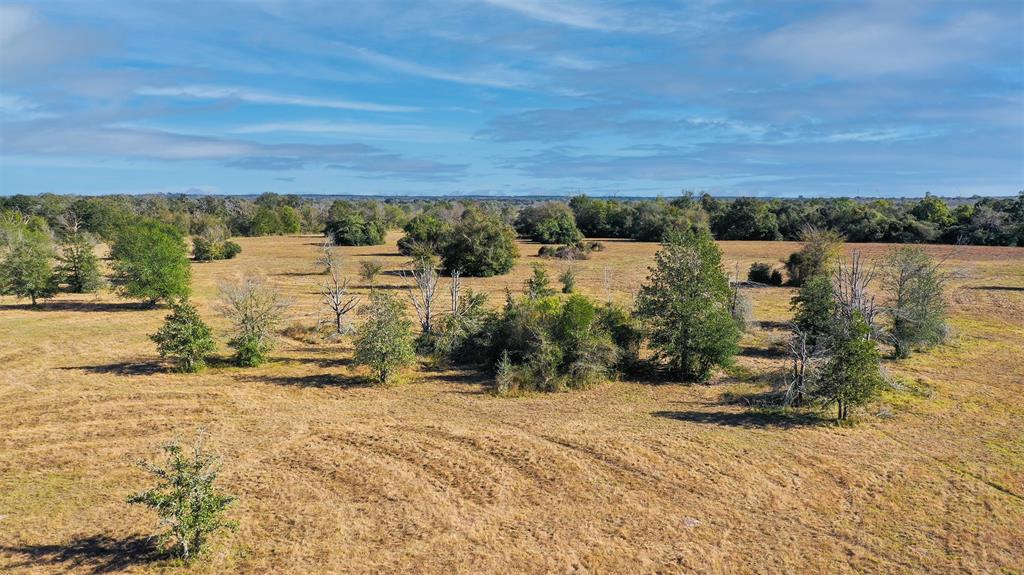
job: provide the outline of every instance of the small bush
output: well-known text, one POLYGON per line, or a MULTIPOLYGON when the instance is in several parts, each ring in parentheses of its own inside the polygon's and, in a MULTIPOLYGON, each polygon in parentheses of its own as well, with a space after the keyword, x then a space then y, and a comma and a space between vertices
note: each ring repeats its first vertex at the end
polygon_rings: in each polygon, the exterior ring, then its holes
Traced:
POLYGON ((750 266, 747 277, 750 282, 771 285, 782 285, 783 281, 783 276, 780 270, 774 268, 772 264, 761 262, 755 262, 750 266))
POLYGON ((168 552, 186 562, 190 562, 201 556, 208 547, 210 536, 223 529, 234 529, 237 524, 225 518, 225 512, 235 499, 223 493, 215 486, 220 466, 219 458, 202 450, 201 436, 187 452, 177 441, 163 446, 167 461, 159 465, 140 460, 140 465, 157 479, 156 486, 128 498, 128 503, 144 505, 156 511, 167 530, 158 534, 161 544, 167 545, 168 552))
POLYGON ((182 372, 198 372, 205 366, 205 358, 216 350, 216 345, 210 328, 202 320, 195 306, 186 301, 172 303, 172 313, 166 317, 165 324, 149 337, 156 343, 160 357, 171 357, 176 363, 177 369, 182 372))
POLYGON ((374 284, 378 275, 383 272, 384 266, 380 261, 374 260, 362 260, 360 263, 360 269, 359 274, 362 279, 372 285, 374 284))
POLYGON ((559 279, 562 285, 562 293, 569 294, 575 292, 576 278, 575 272, 570 266, 560 275, 559 279))
POLYGON ((380 291, 374 291, 370 296, 370 304, 360 310, 367 315, 367 320, 358 328, 355 340, 355 362, 360 365, 366 365, 373 370, 375 379, 379 384, 386 385, 390 383, 398 370, 412 363, 415 357, 413 343, 412 322, 406 318, 404 305, 393 295, 380 291))

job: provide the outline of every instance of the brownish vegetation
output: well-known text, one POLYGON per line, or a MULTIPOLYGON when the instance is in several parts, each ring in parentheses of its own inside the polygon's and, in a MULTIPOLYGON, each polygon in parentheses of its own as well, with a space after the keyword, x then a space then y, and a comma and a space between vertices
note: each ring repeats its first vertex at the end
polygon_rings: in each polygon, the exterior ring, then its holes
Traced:
MULTIPOLYGON (((352 366, 350 338, 318 344, 284 337, 268 363, 253 370, 231 366, 224 336, 229 326, 215 311, 218 283, 258 268, 294 302, 291 318, 314 326, 320 303, 319 237, 239 238, 239 257, 194 266, 193 301, 221 339, 219 356, 203 374, 178 374, 166 370, 147 336, 159 327, 167 310, 145 309, 110 295, 61 295, 34 310, 8 296, 0 304, 0 572, 20 573, 158 572, 166 569, 146 542, 154 517, 124 500, 147 481, 133 461, 153 455, 154 445, 206 428, 210 446, 225 459, 221 484, 239 499, 231 511, 240 528, 216 541, 209 559, 190 568, 195 573, 419 572, 424 573, 552 572, 883 573, 1020 572, 1024 566, 1024 248, 927 246, 955 275, 950 286, 952 338, 937 349, 885 366, 906 388, 885 394, 852 428, 752 408, 770 387, 768 374, 783 367, 785 331, 791 288, 749 288, 759 326, 744 336, 737 366, 702 386, 653 381, 615 381, 572 393, 500 398, 488 394, 481 376, 421 365, 406 375, 404 385, 368 388, 366 370, 352 366)), ((606 250, 575 264, 577 292, 626 302, 645 276, 657 244, 605 239, 606 250)), ((369 291, 358 277, 359 262, 369 258, 386 264, 376 287, 404 290, 409 281, 391 272, 408 267, 391 234, 387 245, 338 248, 355 294, 369 291)), ((726 269, 744 274, 753 261, 778 262, 799 246, 782 242, 722 242, 726 269)), ((536 260, 537 245, 520 243, 522 257, 509 276, 463 279, 464 287, 490 293, 492 305, 501 305, 506 286, 518 292, 536 260)), ((882 256, 889 245, 852 245, 870 261, 882 256)))

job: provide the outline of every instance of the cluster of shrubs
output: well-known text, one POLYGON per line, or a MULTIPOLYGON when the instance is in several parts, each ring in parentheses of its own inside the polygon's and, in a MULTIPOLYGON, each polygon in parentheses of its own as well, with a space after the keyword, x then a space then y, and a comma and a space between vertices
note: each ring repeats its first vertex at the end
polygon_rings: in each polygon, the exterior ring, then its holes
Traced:
POLYGON ((411 218, 404 227, 405 235, 397 242, 400 252, 418 259, 439 259, 444 269, 459 272, 465 276, 488 277, 506 273, 512 268, 519 256, 515 231, 500 213, 483 205, 469 204, 458 214, 421 213, 411 218))
POLYGON ((750 265, 747 277, 750 282, 761 284, 779 286, 783 285, 784 279, 782 272, 772 264, 761 262, 756 262, 750 265))
POLYGON ((538 252, 538 255, 543 258, 549 258, 569 260, 584 260, 589 259, 591 252, 599 252, 604 250, 604 244, 598 241, 584 241, 582 240, 570 245, 558 246, 552 246, 546 245, 541 247, 538 252))

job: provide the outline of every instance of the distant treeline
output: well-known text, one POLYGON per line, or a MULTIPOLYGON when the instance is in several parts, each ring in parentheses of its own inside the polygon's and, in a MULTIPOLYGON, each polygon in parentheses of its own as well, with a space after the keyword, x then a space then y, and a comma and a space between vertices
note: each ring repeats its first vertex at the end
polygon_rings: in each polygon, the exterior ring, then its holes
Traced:
POLYGON ((798 240, 806 227, 834 230, 851 242, 934 243, 1024 246, 1024 192, 1015 197, 959 199, 954 207, 936 195, 917 199, 885 199, 867 200, 844 198, 786 199, 721 199, 708 195, 687 194, 673 199, 625 200, 576 196, 565 202, 556 200, 536 201, 524 198, 484 200, 474 199, 447 200, 404 198, 361 200, 312 198, 308 196, 265 194, 252 198, 222 196, 156 195, 73 196, 49 194, 35 196, 19 195, 0 198, 0 211, 9 210, 45 219, 53 228, 70 213, 75 216, 84 230, 108 240, 126 223, 144 216, 171 225, 184 234, 199 234, 213 226, 222 227, 232 236, 259 236, 308 232, 330 234, 338 244, 381 244, 385 231, 405 227, 417 215, 432 214, 452 224, 472 205, 512 225, 520 235, 548 243, 571 243, 582 238, 627 238, 645 241, 659 241, 667 231, 708 227, 717 240, 798 240))

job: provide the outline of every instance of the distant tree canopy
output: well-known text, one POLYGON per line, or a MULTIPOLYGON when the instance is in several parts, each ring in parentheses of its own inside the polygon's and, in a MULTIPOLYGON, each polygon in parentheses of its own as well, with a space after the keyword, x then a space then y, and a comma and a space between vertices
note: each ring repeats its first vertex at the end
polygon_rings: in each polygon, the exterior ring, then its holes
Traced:
POLYGON ((431 254, 436 255, 441 253, 445 244, 450 240, 453 225, 448 221, 436 215, 428 213, 423 213, 413 217, 405 224, 404 229, 405 234, 398 242, 399 251, 404 255, 419 257, 431 254))
POLYGON ((143 220, 122 228, 111 247, 115 284, 124 297, 148 300, 154 304, 160 300, 168 301, 187 298, 190 292, 191 272, 188 256, 188 248, 180 231, 171 225, 153 220, 143 220))
POLYGON ((551 244, 573 244, 583 239, 583 235, 577 227, 573 212, 564 202, 549 201, 530 205, 521 210, 515 224, 516 230, 522 235, 540 243, 551 244))
POLYGON ((382 213, 343 201, 336 201, 331 206, 328 220, 325 227, 325 234, 337 245, 357 246, 382 244, 387 230, 386 221, 382 213))
MULTIPOLYGON (((364 245, 382 241, 385 230, 399 228, 424 213, 454 226, 464 208, 486 207, 531 239, 564 243, 574 237, 570 220, 585 238, 607 237, 659 242, 668 230, 694 229, 708 224, 716 239, 757 240, 799 240, 806 226, 833 230, 850 242, 933 243, 1024 246, 1024 192, 1015 197, 993 198, 975 197, 950 201, 930 195, 920 199, 857 199, 847 198, 773 199, 749 198, 725 199, 688 194, 672 199, 605 199, 579 195, 566 202, 512 198, 489 200, 447 200, 404 198, 380 200, 330 200, 292 195, 263 194, 254 199, 234 196, 149 195, 75 196, 44 194, 35 196, 17 195, 0 198, 0 210, 12 210, 26 217, 38 216, 56 231, 60 218, 71 213, 81 224, 81 230, 110 242, 123 227, 146 217, 172 226, 185 235, 199 233, 212 219, 227 229, 229 237, 320 232, 329 226, 329 233, 347 244, 364 245), (567 203, 572 219, 562 206, 567 203)), ((410 238, 423 241, 424 224, 437 223, 418 221, 410 238)))
POLYGON ((478 207, 471 207, 464 212, 460 220, 453 226, 450 238, 441 249, 442 265, 446 270, 459 272, 465 276, 489 277, 506 273, 511 269, 519 256, 514 229, 498 215, 478 207))

